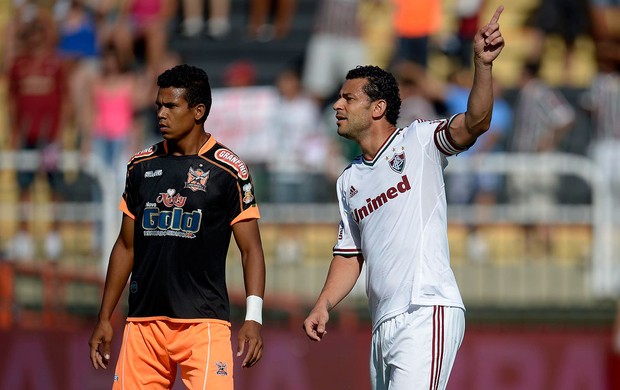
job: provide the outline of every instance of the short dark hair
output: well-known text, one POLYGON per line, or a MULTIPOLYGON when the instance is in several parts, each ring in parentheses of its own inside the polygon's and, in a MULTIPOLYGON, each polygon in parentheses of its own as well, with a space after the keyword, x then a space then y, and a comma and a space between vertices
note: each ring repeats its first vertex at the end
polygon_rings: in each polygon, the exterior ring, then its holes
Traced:
POLYGON ((371 102, 382 99, 387 102, 386 114, 386 119, 390 124, 395 125, 399 116, 401 105, 401 101, 399 89, 396 79, 392 74, 377 66, 368 65, 364 66, 358 66, 347 73, 346 80, 357 79, 366 79, 367 83, 362 90, 369 96, 371 102))
POLYGON ((210 111, 212 104, 212 94, 208 76, 206 72, 198 67, 182 64, 174 67, 165 71, 158 77, 157 82, 158 87, 163 88, 180 88, 185 89, 185 97, 189 107, 194 107, 199 104, 205 104, 205 114, 202 118, 201 123, 204 123, 210 111))

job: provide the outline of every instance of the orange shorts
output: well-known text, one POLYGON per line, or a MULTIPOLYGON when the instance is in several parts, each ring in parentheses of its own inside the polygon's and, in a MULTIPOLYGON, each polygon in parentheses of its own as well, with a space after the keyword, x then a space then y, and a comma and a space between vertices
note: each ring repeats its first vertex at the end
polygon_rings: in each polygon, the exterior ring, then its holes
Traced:
POLYGON ((122 344, 115 372, 113 389, 151 389, 155 390, 172 388, 177 374, 177 364, 179 365, 182 379, 188 389, 233 390, 233 360, 230 323, 219 320, 210 320, 199 322, 177 322, 170 320, 149 319, 145 321, 128 321, 125 326, 122 344))

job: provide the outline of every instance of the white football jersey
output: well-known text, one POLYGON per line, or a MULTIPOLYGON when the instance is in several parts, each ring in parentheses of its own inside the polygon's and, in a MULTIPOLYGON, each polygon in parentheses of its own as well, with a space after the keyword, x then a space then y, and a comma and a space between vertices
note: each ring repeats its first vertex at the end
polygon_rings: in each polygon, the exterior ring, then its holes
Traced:
POLYGON ((361 155, 346 168, 338 179, 337 186, 341 218, 337 242, 333 250, 334 255, 354 256, 362 253, 366 266, 366 286, 373 325, 373 329, 384 320, 406 311, 410 304, 464 307, 454 275, 451 269, 447 231, 447 208, 443 172, 447 164, 446 156, 456 154, 466 149, 457 145, 450 137, 447 119, 428 121, 415 120, 409 127, 396 130, 386 141, 372 161, 367 161, 361 155))

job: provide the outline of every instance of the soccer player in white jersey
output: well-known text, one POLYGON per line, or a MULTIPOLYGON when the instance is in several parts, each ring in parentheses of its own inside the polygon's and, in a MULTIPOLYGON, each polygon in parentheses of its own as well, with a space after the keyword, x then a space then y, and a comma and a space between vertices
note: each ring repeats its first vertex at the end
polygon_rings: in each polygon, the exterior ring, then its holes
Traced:
POLYGON ((341 218, 337 241, 326 282, 314 307, 302 325, 309 339, 319 341, 325 336, 329 313, 353 288, 365 262, 367 267, 366 282, 372 321, 372 340, 370 362, 371 385, 373 390, 445 389, 456 354, 464 335, 465 309, 450 264, 447 234, 447 209, 443 173, 447 162, 446 157, 467 149, 489 128, 493 103, 492 80, 492 64, 504 47, 504 41, 499 29, 498 19, 504 7, 499 7, 488 24, 480 29, 474 40, 474 79, 466 112, 448 119, 431 121, 417 120, 404 129, 395 127, 400 108, 398 85, 391 74, 375 66, 361 66, 349 71, 334 106, 339 135, 357 142, 363 153, 338 178, 337 189, 341 218))

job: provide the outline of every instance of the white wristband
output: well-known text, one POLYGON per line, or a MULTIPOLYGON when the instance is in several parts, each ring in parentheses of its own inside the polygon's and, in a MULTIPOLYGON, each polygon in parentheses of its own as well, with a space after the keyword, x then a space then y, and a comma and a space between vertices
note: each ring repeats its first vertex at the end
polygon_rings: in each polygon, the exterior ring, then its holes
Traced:
POLYGON ((255 295, 251 295, 246 298, 246 314, 245 319, 246 321, 251 320, 262 324, 262 311, 263 299, 260 297, 255 295))

